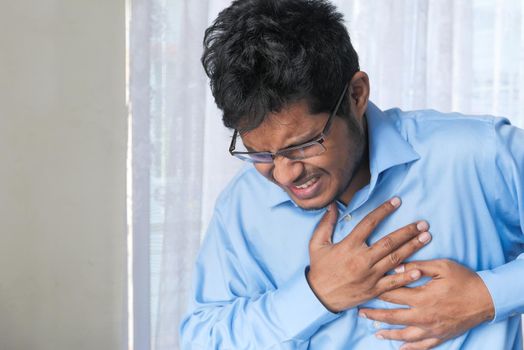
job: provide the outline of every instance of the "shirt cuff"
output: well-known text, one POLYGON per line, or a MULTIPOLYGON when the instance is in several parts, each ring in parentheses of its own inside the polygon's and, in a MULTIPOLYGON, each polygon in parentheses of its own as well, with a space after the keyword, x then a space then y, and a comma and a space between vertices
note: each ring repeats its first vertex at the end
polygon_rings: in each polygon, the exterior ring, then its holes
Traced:
POLYGON ((513 261, 494 269, 477 272, 485 284, 490 293, 495 309, 495 315, 491 323, 494 323, 524 313, 524 277, 524 259, 517 259, 513 261))
POLYGON ((284 284, 277 289, 273 295, 273 312, 284 332, 289 339, 297 339, 304 340, 308 339, 322 326, 338 318, 342 314, 336 314, 331 312, 320 302, 311 289, 308 283, 305 275, 305 271, 300 271, 284 284))

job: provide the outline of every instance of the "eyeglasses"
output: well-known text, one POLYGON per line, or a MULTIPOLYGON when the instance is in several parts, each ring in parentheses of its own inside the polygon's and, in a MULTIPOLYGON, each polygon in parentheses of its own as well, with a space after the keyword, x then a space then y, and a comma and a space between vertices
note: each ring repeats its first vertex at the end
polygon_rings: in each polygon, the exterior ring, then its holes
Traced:
POLYGON ((301 160, 319 155, 326 151, 326 148, 323 144, 332 124, 332 122, 348 89, 348 84, 346 84, 326 122, 325 126, 319 136, 312 140, 299 145, 294 146, 282 149, 275 152, 263 151, 259 152, 241 151, 235 151, 235 147, 238 134, 238 130, 235 129, 229 149, 230 154, 244 161, 255 163, 272 163, 277 156, 282 156, 295 161, 301 160))

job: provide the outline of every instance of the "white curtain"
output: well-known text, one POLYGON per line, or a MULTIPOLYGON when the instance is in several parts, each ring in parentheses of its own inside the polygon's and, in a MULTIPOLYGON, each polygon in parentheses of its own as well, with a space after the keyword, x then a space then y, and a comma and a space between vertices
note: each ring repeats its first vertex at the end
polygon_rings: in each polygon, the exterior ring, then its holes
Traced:
POLYGON ((372 94, 370 98, 383 108, 398 107, 405 109, 431 108, 443 111, 456 111, 472 114, 491 114, 509 117, 515 125, 524 126, 524 5, 521 0, 424 0, 412 1, 408 0, 386 1, 382 0, 352 1, 336 1, 345 12, 353 41, 360 56, 362 69, 370 75, 372 94))
MULTIPOLYGON (((129 28, 131 131, 132 224, 134 240, 134 349, 178 350, 178 323, 185 309, 191 284, 192 265, 217 195, 241 164, 227 154, 231 133, 222 126, 220 113, 216 108, 200 63, 203 32, 220 10, 229 4, 230 0, 131 0, 129 28)), ((399 107, 406 109, 434 108, 439 110, 483 114, 487 113, 509 117, 515 125, 524 126, 524 6, 520 0, 495 1, 491 0, 338 0, 334 2, 345 15, 353 42, 360 56, 361 68, 370 75, 372 100, 382 108, 399 107)))

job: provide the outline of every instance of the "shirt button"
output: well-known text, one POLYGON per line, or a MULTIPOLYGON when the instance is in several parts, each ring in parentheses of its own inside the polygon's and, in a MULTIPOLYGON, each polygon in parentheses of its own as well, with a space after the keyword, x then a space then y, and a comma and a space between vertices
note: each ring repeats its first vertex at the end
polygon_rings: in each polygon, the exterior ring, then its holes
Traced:
POLYGON ((352 219, 352 218, 351 214, 347 214, 344 218, 345 221, 348 222, 352 219))
POLYGON ((381 326, 381 322, 377 321, 375 321, 373 322, 373 326, 375 329, 379 329, 381 326))

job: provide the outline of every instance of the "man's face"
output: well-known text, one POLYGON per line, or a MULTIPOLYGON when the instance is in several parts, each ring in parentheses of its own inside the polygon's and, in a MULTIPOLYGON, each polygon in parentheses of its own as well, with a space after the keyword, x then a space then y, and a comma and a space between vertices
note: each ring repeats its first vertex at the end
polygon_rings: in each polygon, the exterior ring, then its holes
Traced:
MULTIPOLYGON (((326 149, 325 153, 299 161, 293 161, 281 156, 276 157, 273 164, 261 163, 255 163, 256 169, 264 176, 285 190, 297 205, 305 209, 318 209, 326 206, 331 202, 338 198, 347 204, 348 200, 348 188, 355 173, 361 164, 366 144, 361 120, 353 119, 353 123, 336 116, 323 144, 326 149)), ((243 134, 242 139, 247 149, 255 151, 275 151, 309 141, 321 133, 328 117, 328 113, 310 114, 308 105, 304 100, 284 108, 281 112, 269 115, 259 127, 243 134)))

